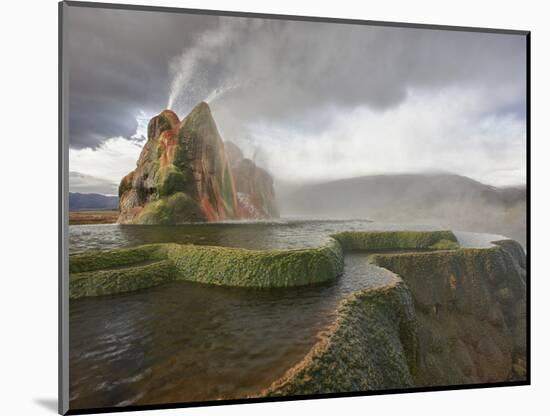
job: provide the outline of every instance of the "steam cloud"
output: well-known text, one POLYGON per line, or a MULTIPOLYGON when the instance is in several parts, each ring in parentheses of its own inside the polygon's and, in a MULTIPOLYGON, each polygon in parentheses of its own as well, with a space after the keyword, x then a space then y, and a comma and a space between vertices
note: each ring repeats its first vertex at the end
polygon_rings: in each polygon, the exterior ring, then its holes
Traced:
POLYGON ((168 106, 180 114, 186 114, 197 101, 205 100, 210 103, 223 137, 241 145, 249 155, 255 154, 278 178, 289 181, 319 180, 373 173, 448 169, 495 184, 523 182, 524 178, 525 104, 525 56, 524 39, 519 36, 338 24, 221 18, 218 26, 202 33, 193 45, 171 63, 173 76, 168 106))
POLYGON ((109 159, 122 170, 132 170, 135 164, 127 155, 116 153, 130 147, 121 143, 143 139, 144 120, 168 107, 184 117, 199 100, 209 102, 223 138, 238 143, 248 155, 272 172, 276 179, 289 182, 320 181, 367 174, 437 170, 453 171, 492 184, 513 184, 525 181, 525 42, 522 36, 358 25, 139 12, 73 8, 68 24, 72 34, 68 50, 71 65, 70 94, 71 168, 117 183, 112 170, 93 160, 109 159), (114 148, 114 137, 122 144, 114 148))

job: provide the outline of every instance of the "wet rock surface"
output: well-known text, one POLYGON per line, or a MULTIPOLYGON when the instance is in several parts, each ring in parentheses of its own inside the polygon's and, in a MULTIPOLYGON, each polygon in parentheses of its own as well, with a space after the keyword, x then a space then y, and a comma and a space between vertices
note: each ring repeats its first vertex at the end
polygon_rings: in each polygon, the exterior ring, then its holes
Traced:
MULTIPOLYGON (((234 168, 230 167, 223 142, 208 106, 205 102, 198 104, 181 122, 174 112, 166 110, 150 120, 148 127, 148 137, 137 163, 137 168, 122 179, 119 188, 119 223, 142 224, 175 224, 187 222, 214 221, 254 218, 270 218, 278 216, 271 176, 264 170, 259 168, 251 161, 245 163, 245 169, 240 160, 234 168)), ((230 148, 232 160, 239 157, 240 150, 232 143, 230 148)))
POLYGON ((394 272, 403 278, 414 299, 418 331, 419 359, 415 382, 416 386, 427 386, 498 382, 525 379, 526 317, 525 302, 526 298, 525 271, 521 265, 525 263, 525 256, 519 244, 510 240, 488 249, 464 249, 448 252, 420 253, 376 256, 377 264, 394 272))
MULTIPOLYGON (((181 230, 201 228, 190 242, 257 248, 258 230, 272 237, 281 229, 280 239, 269 238, 270 248, 292 245, 316 250, 329 233, 346 249, 344 274, 321 285, 258 290, 172 281, 132 293, 71 300, 71 372, 76 375, 71 388, 71 403, 80 408, 97 402, 104 406, 265 396, 309 394, 525 380, 528 368, 526 361, 525 257, 521 246, 511 240, 494 241, 492 237, 461 233, 458 239, 463 247, 456 249, 457 238, 450 231, 380 232, 380 225, 317 222, 308 226, 273 224, 267 226, 245 225, 185 226, 165 239, 181 242, 181 230), (220 240, 219 228, 230 231, 220 240), (356 226, 356 232, 341 232, 356 226)), ((155 244, 111 251, 97 263, 92 253, 81 255, 72 267, 79 285, 104 273, 119 274, 135 268, 155 268, 167 258, 160 248, 178 244, 155 244)), ((185 261, 179 271, 167 268, 168 274, 185 272, 185 261)), ((206 268, 216 274, 216 268, 206 268)))

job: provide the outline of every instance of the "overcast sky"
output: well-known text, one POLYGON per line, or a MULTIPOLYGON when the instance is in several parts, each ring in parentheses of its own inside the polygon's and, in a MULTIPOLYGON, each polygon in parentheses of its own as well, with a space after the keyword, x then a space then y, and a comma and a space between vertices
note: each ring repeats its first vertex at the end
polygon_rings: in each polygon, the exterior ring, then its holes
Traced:
POLYGON ((222 137, 241 145, 246 155, 269 170, 281 182, 323 181, 370 174, 437 171, 455 172, 492 185, 513 185, 526 183, 525 42, 524 36, 417 29, 159 13, 70 7, 67 21, 69 70, 70 164, 70 187, 73 192, 115 193, 121 177, 133 169, 143 143, 148 119, 169 107, 183 117, 201 100, 209 102, 222 137))

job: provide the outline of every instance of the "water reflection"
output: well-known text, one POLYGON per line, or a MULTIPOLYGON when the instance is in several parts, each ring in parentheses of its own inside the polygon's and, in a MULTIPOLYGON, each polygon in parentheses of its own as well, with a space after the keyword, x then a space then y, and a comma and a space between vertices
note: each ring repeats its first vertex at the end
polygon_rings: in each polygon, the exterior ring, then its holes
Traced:
POLYGON ((393 276, 368 263, 368 256, 364 254, 353 254, 346 257, 344 276, 332 285, 281 290, 263 291, 208 286, 186 282, 178 282, 134 293, 70 301, 70 336, 71 408, 79 408, 135 404, 144 404, 247 397, 266 387, 302 358, 316 342, 319 332, 326 329, 333 320, 338 302, 355 290, 387 283, 393 276))
MULTIPOLYGON (((115 224, 95 225, 77 225, 69 227, 69 248, 71 253, 76 253, 92 249, 104 249, 131 246, 141 244, 167 242, 200 244, 207 245, 216 245, 254 249, 295 248, 318 246, 329 234, 345 230, 396 230, 403 229, 403 224, 376 223, 363 220, 350 220, 348 221, 283 221, 276 223, 261 222, 241 223, 225 223, 170 225, 163 226, 157 225, 119 225, 115 224)), ((432 226, 413 224, 405 225, 409 230, 431 230, 437 228, 432 226)))

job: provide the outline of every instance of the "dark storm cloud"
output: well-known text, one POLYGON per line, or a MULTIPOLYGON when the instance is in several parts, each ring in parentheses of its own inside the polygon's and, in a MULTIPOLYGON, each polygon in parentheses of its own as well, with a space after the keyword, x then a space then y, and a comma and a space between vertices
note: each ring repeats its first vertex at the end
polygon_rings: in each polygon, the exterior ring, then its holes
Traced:
POLYGON ((183 116, 199 101, 208 100, 226 139, 250 135, 244 126, 253 123, 284 123, 302 131, 321 131, 334 114, 348 111, 358 106, 366 106, 380 112, 399 106, 411 90, 439 91, 447 88, 474 89, 494 104, 484 112, 523 114, 525 91, 525 41, 521 36, 352 25, 204 16, 148 12, 104 10, 71 7, 69 24, 71 147, 95 147, 108 137, 132 135, 136 129, 136 116, 141 111, 152 114, 168 106, 183 116))
POLYGON ((109 10, 75 7, 69 7, 67 20, 70 81, 69 94, 70 144, 72 148, 96 147, 109 137, 120 136, 129 137, 136 132, 136 116, 141 111, 154 113, 163 109, 166 103, 170 81, 169 63, 171 58, 180 53, 191 43, 194 36, 216 24, 217 17, 188 16, 151 12, 109 10))
POLYGON ((517 109, 522 106, 516 101, 525 95, 525 42, 522 36, 336 24, 222 18, 218 27, 203 34, 192 47, 173 63, 179 70, 172 85, 169 105, 179 112, 187 112, 195 102, 208 98, 222 124, 238 127, 242 122, 281 121, 300 124, 314 112, 324 107, 346 109, 359 105, 367 105, 375 109, 384 110, 400 104, 411 88, 438 89, 449 87, 476 88, 493 97, 496 107, 517 109), (208 76, 212 69, 216 70, 216 76, 208 76))

